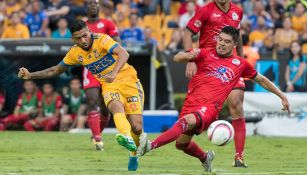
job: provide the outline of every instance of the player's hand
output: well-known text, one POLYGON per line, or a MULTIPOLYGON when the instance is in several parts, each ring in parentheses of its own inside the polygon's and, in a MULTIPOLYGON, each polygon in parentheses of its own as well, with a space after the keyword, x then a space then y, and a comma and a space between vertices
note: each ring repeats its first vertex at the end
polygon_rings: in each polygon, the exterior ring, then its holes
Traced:
POLYGON ((285 111, 287 111, 290 116, 290 105, 287 98, 285 96, 282 100, 282 104, 283 106, 282 110, 285 111))
POLYGON ((18 73, 18 77, 26 80, 31 79, 31 74, 30 73, 26 68, 22 67, 23 68, 20 68, 18 73))
POLYGON ((197 71, 197 67, 195 63, 194 62, 191 62, 187 63, 186 69, 186 73, 185 74, 188 79, 190 79, 195 75, 197 71))
POLYGON ((106 82, 108 83, 112 83, 116 77, 118 75, 113 72, 110 72, 104 76, 106 82))

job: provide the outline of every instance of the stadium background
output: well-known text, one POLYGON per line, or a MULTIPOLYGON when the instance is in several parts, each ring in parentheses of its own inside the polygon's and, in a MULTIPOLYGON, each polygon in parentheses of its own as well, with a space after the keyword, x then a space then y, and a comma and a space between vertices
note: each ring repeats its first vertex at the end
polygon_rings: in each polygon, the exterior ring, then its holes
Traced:
MULTIPOLYGON (((183 49, 182 40, 183 31, 186 23, 196 9, 210 2, 202 0, 112 0, 100 0, 100 16, 113 21, 117 26, 121 35, 125 29, 130 28, 130 16, 137 15, 137 24, 134 28, 142 29, 142 35, 131 38, 121 37, 123 46, 128 50, 131 56, 129 61, 137 70, 145 91, 146 98, 145 105, 145 131, 160 132, 171 126, 176 120, 184 99, 188 81, 185 77, 185 65, 175 64, 172 60, 172 56, 177 52, 183 49)), ((59 36, 58 28, 62 31, 66 31, 66 27, 76 18, 86 19, 86 0, 0 0, 0 94, 6 98, 0 111, 1 119, 12 113, 19 95, 23 91, 22 82, 16 75, 19 67, 23 66, 28 68, 32 71, 39 70, 57 64, 71 47, 70 34, 65 32, 63 36, 59 36), (39 21, 45 25, 35 28, 38 24, 30 25, 28 18, 34 4, 41 15, 39 21), (11 28, 13 18, 18 22, 18 29, 11 28)), ((306 174, 306 139, 288 137, 307 137, 307 75, 305 70, 301 77, 304 83, 300 92, 288 92, 292 112, 290 117, 280 111, 280 105, 278 100, 248 80, 244 105, 248 135, 283 136, 287 137, 248 137, 246 149, 246 159, 251 166, 246 170, 235 170, 224 164, 232 159, 233 145, 221 148, 217 148, 207 144, 206 148, 214 149, 220 153, 216 161, 216 165, 224 168, 217 170, 217 174, 234 174, 255 172, 259 174, 306 174)), ((117 154, 106 152, 103 156, 108 157, 108 162, 88 148, 90 144, 86 141, 90 135, 68 135, 64 133, 54 133, 50 134, 40 133, 33 135, 21 131, 22 127, 11 126, 10 130, 20 130, 16 132, 0 132, 0 143, 1 161, 0 174, 61 174, 77 174, 94 173, 112 174, 116 171, 123 175, 127 168, 119 168, 114 165, 121 164, 126 165, 126 158, 120 158, 121 152, 116 146, 106 147, 117 154), (93 162, 105 165, 99 168, 93 162), (71 165, 71 162, 80 166, 71 165)), ((300 40, 303 55, 307 54, 307 0, 232 0, 244 9, 244 16, 241 26, 241 30, 244 43, 244 54, 247 60, 285 92, 287 83, 285 76, 286 68, 291 57, 289 43, 295 40, 300 40)), ((155 153, 142 160, 141 173, 174 173, 197 174, 203 173, 197 164, 188 158, 180 155, 174 155, 170 146, 160 152, 168 156, 172 156, 173 161, 161 159, 155 153), (182 160, 187 160, 192 163, 190 167, 185 167, 181 165, 182 160), (152 161, 156 164, 155 170, 152 166, 152 161)), ((81 78, 81 67, 74 67, 62 76, 51 80, 60 94, 63 87, 67 86, 70 79, 75 75, 81 78)), ((106 135, 104 139, 109 141, 109 145, 116 145, 112 135, 106 135)), ((225 107, 221 114, 221 118, 226 119, 229 115, 226 103, 225 107)), ((195 141, 204 143, 209 141, 204 137, 198 137, 195 141)), ((44 84, 45 80, 36 81, 39 88, 44 84)), ((194 39, 194 47, 198 46, 197 35, 194 39)))

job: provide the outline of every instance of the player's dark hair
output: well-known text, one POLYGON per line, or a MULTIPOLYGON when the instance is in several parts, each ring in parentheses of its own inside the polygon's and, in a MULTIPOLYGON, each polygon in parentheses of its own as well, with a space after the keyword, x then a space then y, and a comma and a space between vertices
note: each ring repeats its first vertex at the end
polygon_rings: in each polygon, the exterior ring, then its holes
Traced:
POLYGON ((235 28, 231 26, 228 26, 224 27, 221 31, 221 33, 225 33, 226 34, 231 35, 235 43, 237 43, 239 39, 240 34, 239 30, 238 30, 235 28))
POLYGON ((76 20, 71 24, 69 28, 72 35, 75 31, 76 32, 79 31, 88 26, 86 24, 83 20, 78 19, 76 20))

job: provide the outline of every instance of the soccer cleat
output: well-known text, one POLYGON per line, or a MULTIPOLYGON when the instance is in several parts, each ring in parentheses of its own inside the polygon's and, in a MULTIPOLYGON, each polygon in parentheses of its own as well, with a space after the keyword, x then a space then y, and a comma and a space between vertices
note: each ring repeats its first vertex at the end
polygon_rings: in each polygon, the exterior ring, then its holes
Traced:
POLYGON ((244 161, 243 157, 242 156, 238 156, 237 158, 236 156, 234 163, 233 162, 233 167, 238 167, 247 168, 248 166, 244 161))
POLYGON ((138 167, 138 157, 136 156, 129 156, 128 169, 128 171, 136 171, 138 167))
POLYGON ((102 141, 100 140, 102 139, 96 139, 93 137, 91 137, 91 140, 94 146, 97 151, 101 151, 104 150, 104 145, 102 141))
POLYGON ((123 134, 117 134, 116 137, 117 142, 121 145, 126 148, 130 151, 136 151, 137 149, 136 145, 132 138, 123 134))
POLYGON ((137 154, 139 157, 144 155, 146 153, 150 151, 151 151, 151 142, 152 141, 148 140, 147 134, 146 133, 142 133, 140 136, 140 144, 137 151, 137 154))
POLYGON ((202 163, 202 165, 207 172, 211 172, 212 170, 212 162, 215 157, 215 155, 214 151, 208 151, 206 156, 206 160, 202 163))

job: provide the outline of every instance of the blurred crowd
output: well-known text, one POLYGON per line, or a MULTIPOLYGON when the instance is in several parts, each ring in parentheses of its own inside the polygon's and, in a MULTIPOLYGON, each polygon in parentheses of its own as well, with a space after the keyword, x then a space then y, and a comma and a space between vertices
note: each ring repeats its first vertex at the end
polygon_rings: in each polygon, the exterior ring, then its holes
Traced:
POLYGON ((57 92, 52 82, 45 82, 40 89, 33 80, 26 80, 23 85, 24 91, 20 94, 13 112, 12 114, 4 114, 3 109, 5 101, 4 94, 0 93, 0 131, 8 129, 23 129, 27 131, 34 131, 38 130, 51 131, 55 130, 66 131, 73 129, 82 129, 86 127, 87 116, 86 113, 86 97, 79 79, 77 78, 72 78, 68 86, 63 88, 61 93, 57 92))
MULTIPOLYGON (((306 85, 306 66, 305 59, 303 55, 307 53, 307 17, 306 12, 307 4, 307 0, 233 0, 231 1, 244 9, 244 15, 241 25, 241 30, 244 47, 244 55, 251 64, 255 65, 256 61, 260 59, 289 59, 288 68, 284 76, 288 85, 295 84, 292 80, 297 79, 296 74, 306 85), (299 50, 300 54, 299 58, 293 58, 291 52, 291 42, 297 42, 299 45, 299 50)), ((122 41, 149 43, 155 45, 165 55, 172 55, 183 48, 182 40, 183 32, 187 23, 197 10, 208 3, 213 0, 106 0, 98 0, 100 5, 100 17, 114 22, 118 29, 122 41)), ((57 39, 71 38, 71 34, 67 27, 77 18, 87 20, 87 4, 86 0, 0 0, 0 34, 1 38, 22 39, 37 37, 49 37, 57 39)), ((194 37, 194 47, 198 47, 198 36, 194 37)))

